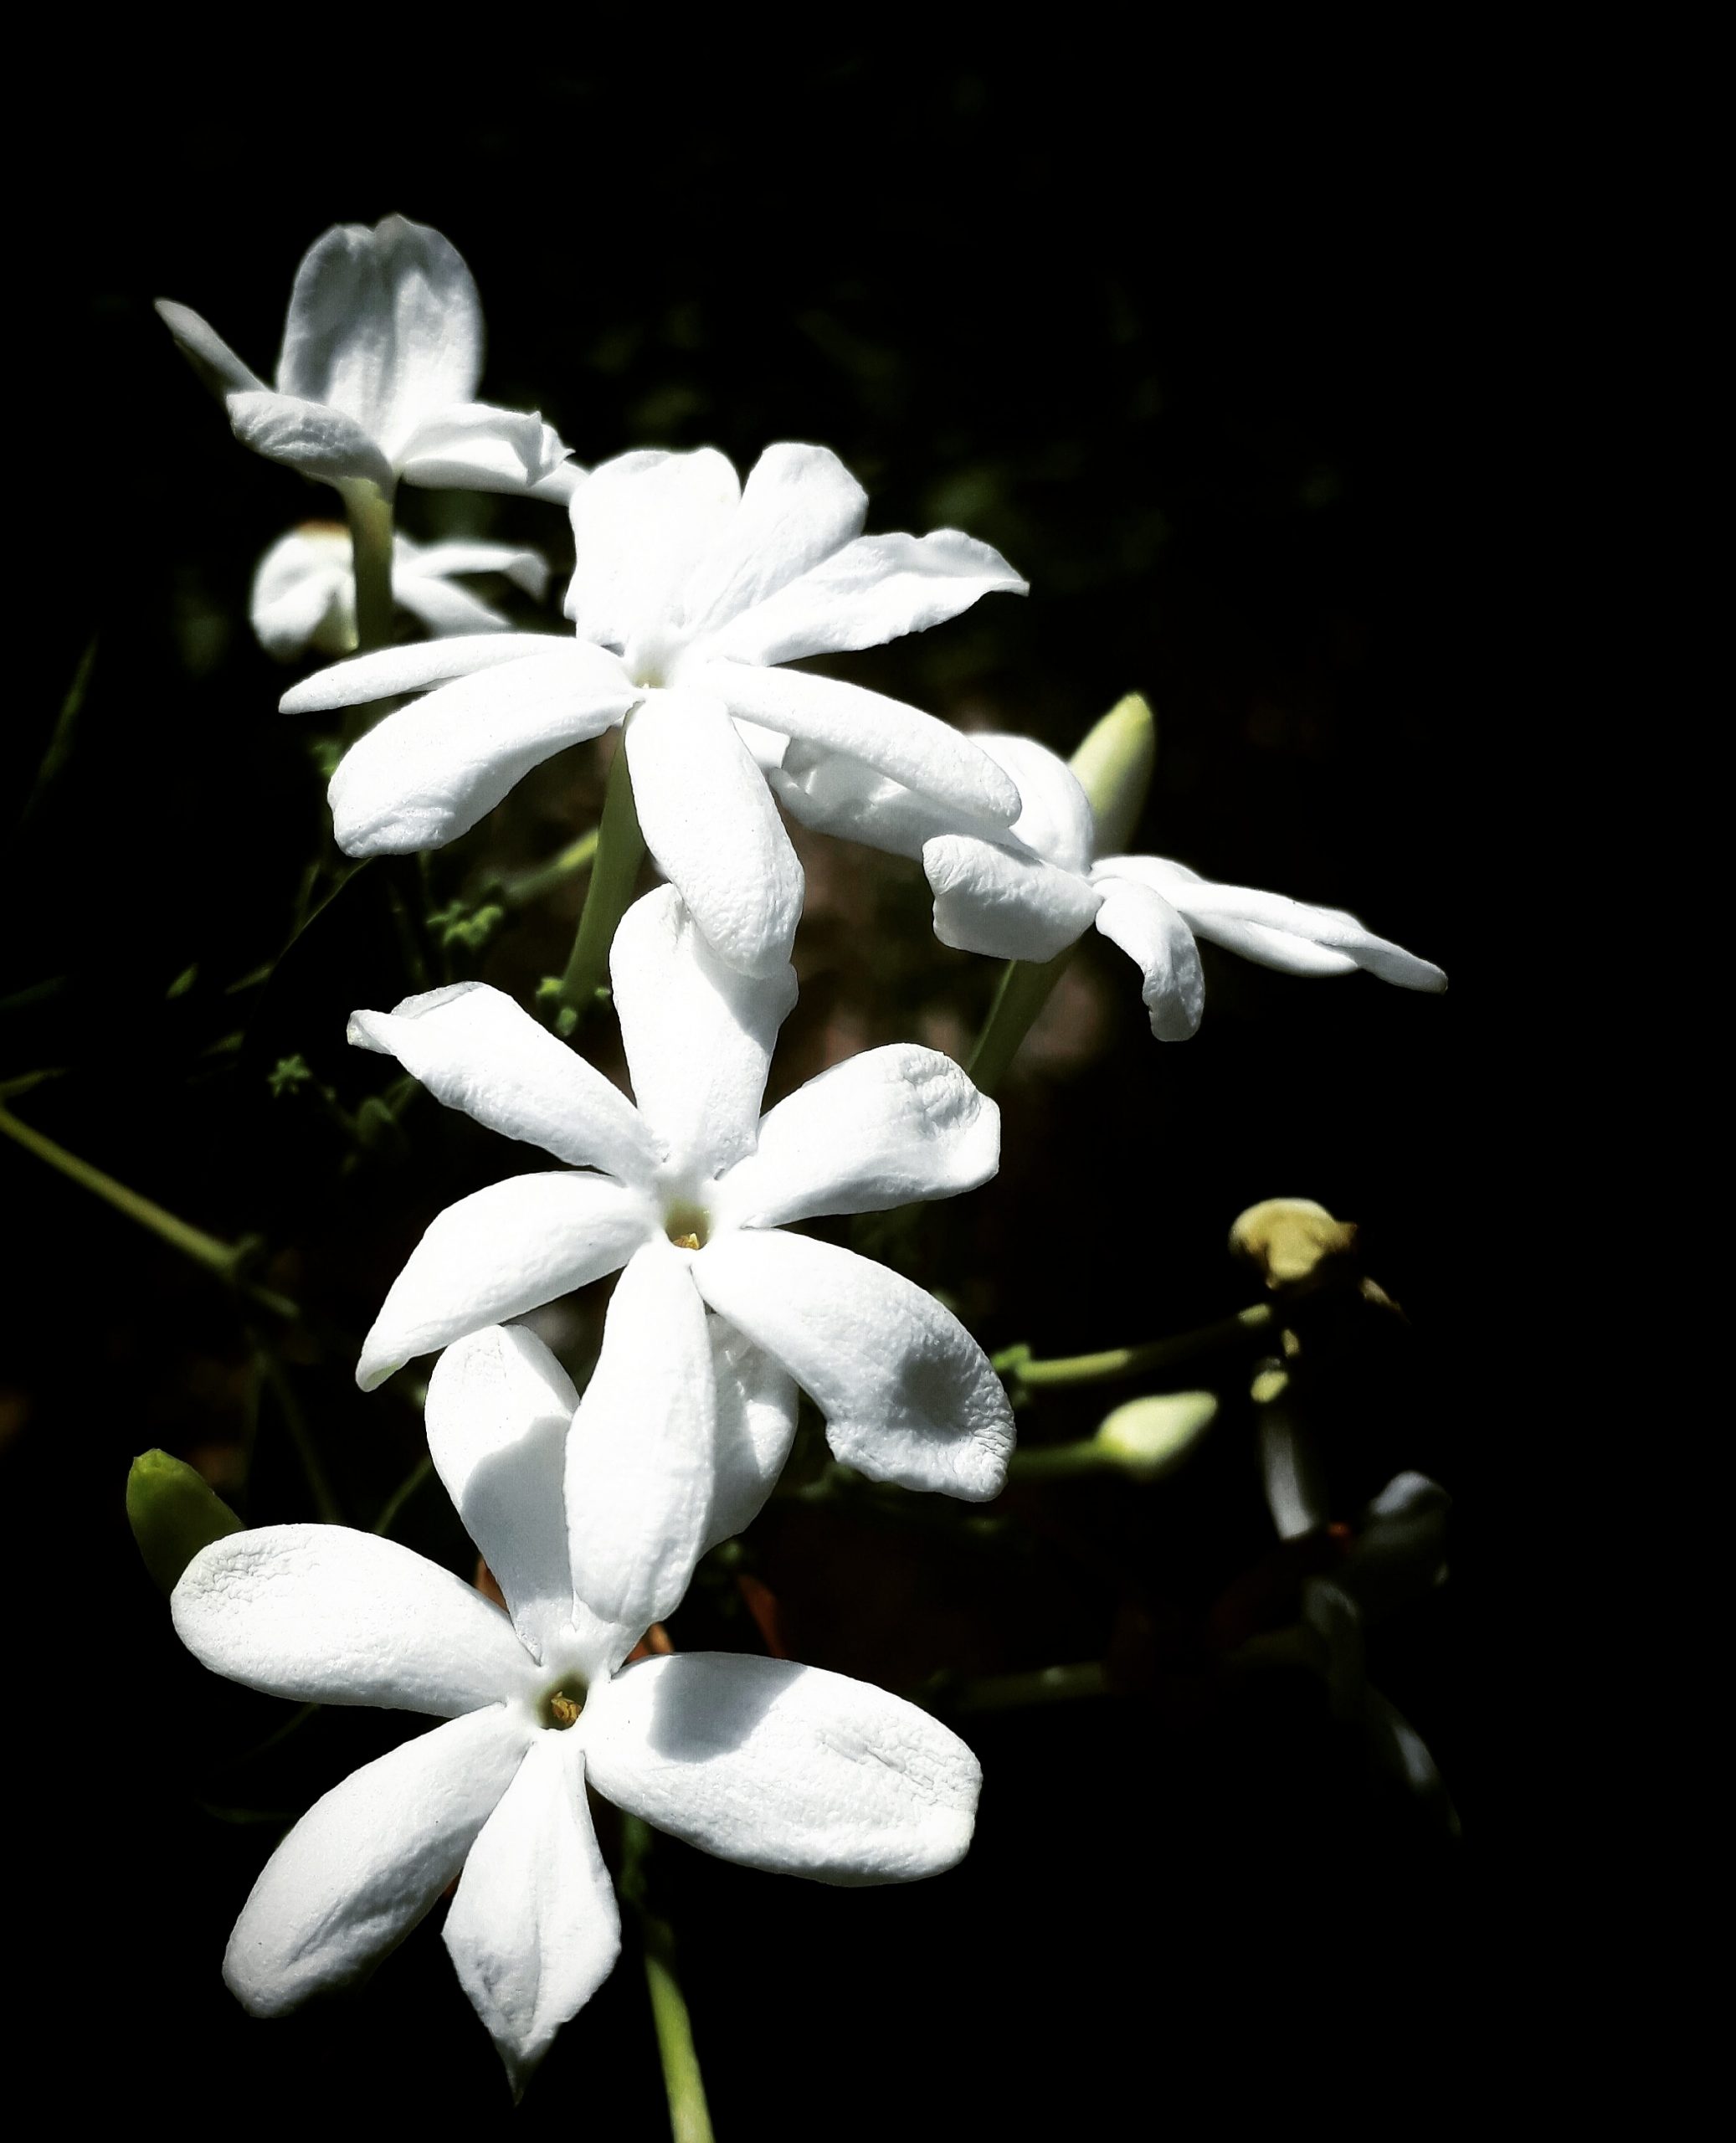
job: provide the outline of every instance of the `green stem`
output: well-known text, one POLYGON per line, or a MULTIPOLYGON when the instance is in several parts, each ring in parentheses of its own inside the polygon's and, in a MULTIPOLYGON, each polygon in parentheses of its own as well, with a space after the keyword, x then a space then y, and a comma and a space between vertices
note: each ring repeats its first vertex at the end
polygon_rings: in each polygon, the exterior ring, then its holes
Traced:
POLYGON ((352 536, 358 652, 370 652, 389 645, 393 636, 394 613, 392 580, 393 544, 393 502, 367 481, 353 481, 340 486, 352 536))
POLYGON ((592 866, 598 845, 600 829, 593 829, 568 845, 547 863, 512 877, 500 880, 490 888, 505 905, 516 909, 533 903, 566 881, 592 866))
POLYGON ((609 954, 617 926, 632 897, 645 851, 624 737, 610 769, 589 884, 572 953, 560 984, 559 1003, 583 1017, 607 976, 609 954))
POLYGON ((388 1535, 405 1506, 433 1473, 432 1458, 424 1455, 387 1499, 372 1529, 378 1535, 383 1537, 388 1535))
POLYGON ((1271 1306, 1258 1303, 1210 1325, 1153 1343, 1066 1358, 1032 1359, 1023 1347, 1014 1346, 992 1358, 995 1369, 1026 1389, 1106 1383, 1163 1369, 1242 1339, 1270 1332, 1275 1321, 1271 1306))
POLYGON ((676 1974, 674 1936, 668 1922, 655 1913, 647 1903, 645 1868, 652 1837, 642 1819, 627 1815, 623 1820, 622 1894, 635 1906, 640 1930, 644 1966, 674 2143, 713 2143, 713 2132, 688 2008, 676 1974))
POLYGON ((321 1523, 342 1524, 343 1516, 286 1374, 269 1349, 260 1347, 256 1353, 260 1372, 276 1399, 321 1523))
POLYGON ((1075 949, 1071 946, 1045 963, 1009 962, 1004 971, 993 1004, 965 1069, 980 1092, 992 1096, 998 1089, 1025 1037, 1050 994, 1075 949))
POLYGON ((948 1699, 948 1708, 955 1712, 986 1712, 1102 1696, 1111 1693, 1107 1670, 1100 1662, 1091 1662, 1054 1666, 1024 1673, 980 1678, 958 1685, 948 1699))
POLYGON ((74 1154, 0 1107, 0 1132, 198 1264, 234 1285, 258 1305, 289 1321, 300 1315, 297 1305, 274 1292, 250 1282, 237 1281, 240 1250, 195 1227, 74 1154))

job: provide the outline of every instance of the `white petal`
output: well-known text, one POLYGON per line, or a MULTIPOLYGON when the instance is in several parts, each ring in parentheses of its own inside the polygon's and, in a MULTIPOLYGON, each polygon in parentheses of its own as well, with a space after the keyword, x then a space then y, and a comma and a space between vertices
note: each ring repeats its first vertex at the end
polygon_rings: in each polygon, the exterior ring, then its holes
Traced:
POLYGON ((616 1270, 627 1261, 656 1221, 640 1195, 605 1178, 583 1174, 550 1173, 514 1177, 459 1200, 435 1217, 400 1273, 362 1347, 356 1376, 363 1390, 373 1390, 407 1362, 488 1325, 529 1311, 616 1270))
POLYGON ((708 946, 675 888, 665 886, 632 904, 618 928, 610 953, 611 980, 632 1085, 644 1118, 668 1148, 671 1169, 691 1176, 695 1192, 754 1146, 769 1061, 779 1026, 797 1000, 796 977, 788 965, 757 979, 726 965, 708 946))
POLYGON ((352 417, 327 404, 260 390, 232 394, 226 402, 233 430, 242 442, 263 455, 285 463, 309 476, 329 482, 367 481, 388 495, 393 486, 393 470, 374 440, 352 417))
POLYGON ((696 671, 692 687, 716 695, 735 715, 762 723, 824 751, 843 753, 950 809, 994 825, 1009 825, 1020 815, 1020 792, 1004 772, 971 740, 917 709, 857 686, 810 674, 709 663, 696 671))
MULTIPOLYGON (((512 631, 466 640, 462 645, 419 644, 378 650, 331 666, 291 687, 280 702, 280 710, 288 715, 327 712, 416 691, 489 668, 572 649, 574 644, 564 635, 541 635, 512 631)), ((593 663, 586 674, 599 674, 593 663)))
POLYGON ((362 225, 335 226, 317 240, 300 265, 293 289, 275 383, 283 393, 331 404, 360 423, 393 459, 419 424, 436 409, 472 399, 481 368, 483 331, 480 301, 468 269, 449 242, 433 229, 392 215, 371 230, 362 225))
POLYGON ((373 1705, 451 1717, 528 1691, 535 1670, 506 1616, 463 1580, 393 1540, 331 1524, 295 1524, 243 1530, 207 1545, 188 1565, 172 1596, 172 1616, 182 1641, 212 1670, 268 1694, 326 1704, 373 1705))
POLYGON ((1132 958, 1143 971, 1142 998, 1148 1010, 1151 1031, 1159 1040, 1184 1041, 1196 1032, 1204 1008, 1204 979, 1197 948, 1186 922, 1165 898, 1147 886, 1112 878, 1100 881, 1104 898, 1095 919, 1097 929, 1132 958))
POLYGON ((786 443, 768 447, 747 476, 737 511, 696 565, 683 591, 686 625, 695 635, 710 633, 763 601, 843 547, 860 532, 866 511, 866 494, 835 455, 824 447, 786 443))
POLYGON ((294 529, 266 550, 256 568, 249 595, 249 619, 265 650, 281 660, 292 657, 334 621, 342 622, 347 613, 353 632, 351 542, 346 530, 294 529))
POLYGON ((510 627, 510 619, 468 590, 449 581, 404 573, 395 567, 393 577, 393 598, 398 604, 437 636, 497 632, 510 627))
POLYGON ((583 2007, 613 1968, 620 1950, 620 1921, 614 1889, 598 1847, 585 1796, 582 1750, 571 1731, 544 1733, 536 1740, 470 1851, 442 1934, 461 1983, 497 2046, 516 2099, 561 2027, 583 2007))
POLYGON ((1094 918, 1102 897, 1083 878, 1028 854, 968 835, 943 835, 925 843, 922 860, 934 898, 934 931, 942 943, 995 958, 1041 962, 1055 957, 1076 941, 1094 918))
POLYGON ((816 754, 804 744, 789 748, 780 766, 767 773, 769 785, 788 815, 809 829, 867 845, 920 862, 925 843, 942 835, 970 832, 971 823, 853 758, 838 754, 816 754))
POLYGON ((715 1236, 694 1260, 695 1277, 707 1303, 783 1364, 827 1418, 828 1440, 838 1457, 876 1479, 983 1501, 999 1493, 1014 1434, 1007 1397, 986 1356, 957 1318, 910 1281, 841 1248, 780 1231, 742 1231, 715 1236))
POLYGON ((1055 867, 1083 876, 1091 872, 1095 829, 1091 802, 1081 783, 1067 763, 1035 740, 1013 735, 984 734, 976 739, 984 753, 1004 768, 1016 784, 1022 807, 1011 830, 1028 849, 1055 867))
POLYGON ((679 1605, 705 1544, 713 1484, 716 1421, 712 1361, 703 1306, 693 1282, 690 1257, 660 1237, 639 1250, 624 1270, 609 1304, 601 1355, 573 1421, 568 1449, 565 1500, 574 1591, 600 1617, 642 1630, 679 1605))
POLYGON ((557 432, 536 413, 516 413, 483 403, 466 402, 431 410, 393 450, 393 458, 403 481, 420 486, 528 494, 558 470, 569 452, 557 432))
POLYGON ((260 2017, 284 2014, 311 1995, 351 1981, 398 1942, 432 1906, 452 1879, 521 1763, 531 1730, 521 1714, 495 1706, 425 1733, 361 1769, 318 1801, 283 1841, 259 1878, 230 1937, 223 1969, 226 1983, 249 2012, 260 2017))
POLYGON ((537 499, 569 506, 573 496, 588 475, 587 468, 568 459, 561 462, 547 475, 532 487, 528 495, 537 499))
POLYGON ((430 1456, 470 1536, 499 1584, 521 1640, 541 1662, 549 1659, 562 1627, 572 1621, 573 1596, 562 1499, 566 1437, 579 1400, 571 1382, 547 1347, 527 1330, 495 1325, 463 1338, 442 1353, 429 1379, 424 1416, 430 1456))
POLYGON ((636 696, 615 669, 588 650, 564 647, 509 665, 482 668, 386 717, 353 746, 332 776, 328 794, 337 842, 348 854, 403 853, 442 845, 471 829, 532 768, 568 746, 594 737, 622 717, 636 696))
POLYGON ((221 398, 237 392, 266 391, 265 383, 248 367, 201 316, 174 301, 157 300, 153 307, 172 334, 179 349, 208 388, 221 398))
POLYGON ((952 619, 990 592, 1026 593, 1027 584, 993 548, 955 531, 941 530, 918 539, 906 533, 860 537, 712 636, 710 652, 736 661, 774 665, 814 655, 870 647, 952 619))
POLYGON ((734 468, 716 449, 690 453, 634 452, 597 466, 573 496, 570 507, 578 561, 564 607, 581 637, 621 652, 648 634, 680 625, 681 592, 693 568, 732 520, 742 496, 734 468))
POLYGON ((629 1668, 592 1698, 583 1720, 588 1774, 597 1790, 624 1809, 701 1849, 746 1865, 839 1884, 871 1884, 915 1879, 943 1872, 961 1860, 970 1842, 982 1775, 975 1755, 954 1733, 911 1704, 860 1681, 788 1662, 697 1652, 656 1658, 629 1668))
POLYGON ((718 1206, 735 1225, 768 1228, 821 1215, 882 1210, 907 1202, 948 1196, 975 1188, 994 1174, 999 1158, 999 1112, 952 1059, 915 1044, 896 1044, 864 1051, 823 1072, 770 1111, 761 1123, 756 1151, 739 1163, 719 1186, 718 1206))
POLYGON ((1441 969, 1374 935, 1348 912, 1297 902, 1280 895, 1207 881, 1165 859, 1149 857, 1106 858, 1098 866, 1099 875, 1129 878, 1152 887, 1169 900, 1200 936, 1267 965, 1303 974, 1343 972, 1348 963, 1399 986, 1427 991, 1444 990, 1447 979, 1441 969))
POLYGON ((754 977, 776 976, 787 964, 802 904, 804 877, 762 773, 718 701, 682 691, 657 691, 634 711, 624 732, 639 822, 648 849, 666 877, 678 888, 709 945, 727 964, 754 977))
POLYGON ((394 1057, 446 1106, 457 1107, 505 1136, 536 1145, 572 1166, 596 1166, 629 1182, 648 1182, 663 1155, 633 1102, 575 1051, 557 1039, 505 993, 478 982, 464 982, 403 1000, 390 1014, 358 1010, 351 1017, 347 1039, 357 1046, 394 1057))
POLYGON ((715 1476, 705 1543, 706 1549, 746 1529, 771 1493, 789 1453, 797 1420, 798 1395, 794 1381, 780 1365, 719 1317, 707 1320, 714 1364, 716 1418, 715 1476))
POLYGON ((480 539, 452 539, 409 547, 400 535, 394 556, 399 568, 408 568, 416 578, 446 578, 454 575, 489 572, 500 573, 538 601, 547 592, 550 570, 547 558, 538 549, 480 539))

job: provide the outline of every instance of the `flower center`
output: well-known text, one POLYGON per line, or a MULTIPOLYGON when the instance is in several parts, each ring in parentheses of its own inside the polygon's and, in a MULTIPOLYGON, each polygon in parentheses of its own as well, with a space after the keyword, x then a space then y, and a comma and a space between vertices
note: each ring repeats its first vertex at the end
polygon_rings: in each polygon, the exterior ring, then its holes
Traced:
POLYGON ((572 1727, 581 1715, 588 1686, 583 1678, 572 1673, 542 1693, 538 1704, 539 1723, 547 1729, 559 1730, 572 1727))
POLYGON ((711 1216, 702 1207, 686 1200, 675 1200, 665 1209, 664 1225, 667 1237, 675 1246, 696 1251, 703 1247, 710 1235, 711 1216))

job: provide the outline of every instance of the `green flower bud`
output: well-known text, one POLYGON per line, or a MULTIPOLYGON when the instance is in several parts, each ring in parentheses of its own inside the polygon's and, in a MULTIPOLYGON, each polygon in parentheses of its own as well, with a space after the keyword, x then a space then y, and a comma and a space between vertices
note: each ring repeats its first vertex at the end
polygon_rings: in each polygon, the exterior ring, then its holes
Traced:
POLYGON ((1306 1199, 1271 1199, 1259 1203, 1244 1211, 1233 1224, 1230 1236, 1230 1251, 1257 1265, 1269 1289, 1296 1287, 1324 1275, 1323 1269, 1336 1261, 1349 1259, 1358 1240, 1356 1224, 1338 1221, 1323 1206, 1306 1199))
POLYGON ((130 1469, 126 1493, 127 1517, 151 1578, 166 1595, 172 1591, 187 1564, 204 1545, 242 1529, 242 1521, 216 1494, 193 1467, 158 1448, 136 1457, 130 1469))
POLYGON ((1071 757, 1071 767, 1091 800, 1096 829, 1095 852, 1099 857, 1126 852, 1145 802, 1155 763, 1156 737, 1153 715, 1143 696, 1129 693, 1096 723, 1071 757))
POLYGON ((1133 1477, 1144 1482, 1160 1478, 1179 1466, 1215 1419, 1219 1403, 1213 1393, 1200 1390, 1145 1396, 1127 1402, 1112 1411, 1099 1426, 1093 1440, 1095 1446, 1133 1477))

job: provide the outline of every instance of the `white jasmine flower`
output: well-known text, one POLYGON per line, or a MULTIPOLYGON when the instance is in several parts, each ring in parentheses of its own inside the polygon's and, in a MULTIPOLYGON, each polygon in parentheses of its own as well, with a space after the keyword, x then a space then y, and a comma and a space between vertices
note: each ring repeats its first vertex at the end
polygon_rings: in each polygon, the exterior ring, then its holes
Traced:
POLYGON ((558 435, 537 415, 511 412, 475 401, 483 361, 483 321, 476 285, 458 251, 434 229, 390 215, 375 227, 336 225, 313 244, 299 266, 291 294, 274 391, 253 373, 200 316, 179 304, 159 300, 156 308, 196 372, 224 403, 237 437, 259 453, 338 487, 366 483, 388 498, 399 480, 428 486, 521 492, 565 501, 581 479, 558 435))
POLYGON ((568 1164, 562 1172, 517 1175, 463 1199, 435 1218, 403 1268, 363 1344, 357 1380, 372 1390, 406 1361, 625 1267, 608 1309, 602 1354, 573 1423, 573 1481, 609 1480, 608 1505, 571 1497, 575 1555, 592 1606, 613 1619, 655 1621, 680 1600, 700 1553, 750 1521, 788 1457, 799 1385, 824 1414, 833 1452, 872 1477, 980 1501, 999 1492, 1014 1431, 1004 1391, 984 1353, 958 1321, 911 1281, 847 1250, 785 1231, 788 1222, 876 1210, 976 1188, 999 1166, 999 1112, 948 1058, 912 1045, 872 1049, 824 1072, 761 1118, 759 1107, 776 1030, 796 1000, 794 973, 755 980, 727 967, 708 949, 672 888, 660 888, 627 911, 611 949, 614 994, 637 1105, 501 992, 463 983, 352 1018, 351 1041, 394 1056, 440 1100, 568 1164))
POLYGON ((1025 584, 994 550, 954 531, 863 537, 866 496, 835 455, 821 447, 786 444, 768 449, 742 486, 730 462, 717 451, 632 453, 596 469, 571 501, 578 560, 566 604, 578 637, 509 635, 368 655, 300 683, 281 702, 286 712, 324 711, 438 686, 381 722, 351 749, 332 778, 330 796, 338 845, 354 856, 438 847, 473 827, 533 764, 622 722, 639 820, 649 850, 720 957, 747 974, 776 974, 786 961, 802 899, 802 873, 766 787, 762 766, 774 764, 791 737, 860 759, 942 810, 1003 828, 1018 815, 1019 794, 1001 768, 948 726, 900 703, 832 679, 776 668, 799 657, 863 648, 949 619, 994 589, 1023 592, 1025 584))
POLYGON ((1181 864, 1154 856, 1096 856, 1097 830, 1089 798, 1069 766, 1039 743, 1018 737, 980 735, 974 740, 1014 776, 1024 802, 1021 815, 1009 829, 970 824, 961 814, 945 815, 881 773, 842 757, 795 749, 769 779, 788 810, 804 823, 920 860, 934 895, 934 930, 942 943, 996 958, 1042 962, 1055 957, 1093 926, 1140 966, 1152 1030, 1160 1040, 1184 1040, 1198 1029, 1204 985, 1196 936, 1290 974, 1323 976, 1365 969, 1400 987, 1438 992, 1447 986, 1442 970, 1368 931, 1353 915, 1251 889, 1210 882, 1181 864))
MULTIPOLYGON (((285 534, 264 554, 254 573, 249 603, 250 621, 263 647, 279 660, 290 660, 311 645, 331 656, 353 652, 357 642, 352 536, 342 523, 309 522, 285 534)), ((437 636, 508 629, 510 619, 453 580, 457 574, 498 571, 538 601, 546 591, 549 571, 546 559, 535 549, 480 540, 453 540, 419 545, 399 532, 393 542, 391 586, 394 600, 437 636)))
POLYGON ((495 2040, 516 2096, 556 2035, 608 1976, 620 1948, 620 1917, 587 1807, 587 1788, 669 1834, 734 1862, 840 1885, 916 1880, 953 1867, 968 1848, 980 1781, 978 1760, 958 1737, 908 1703, 839 1674, 758 1657, 688 1652, 623 1666, 640 1629, 602 1621, 574 1596, 562 1513, 562 1472, 573 1391, 552 1354, 527 1332, 493 1328, 460 1342, 434 1370, 426 1422, 432 1458, 511 1611, 505 1613, 454 1575, 386 1539, 336 1527, 300 1524, 236 1533, 199 1552, 172 1596, 176 1630, 203 1664, 251 1688, 302 1702, 386 1706, 445 1721, 358 1770, 314 1805, 279 1846, 254 1887, 227 1945, 224 1979, 249 2012, 271 2017, 358 1976, 408 1933, 458 1878, 443 1935, 465 1991, 495 2040))

